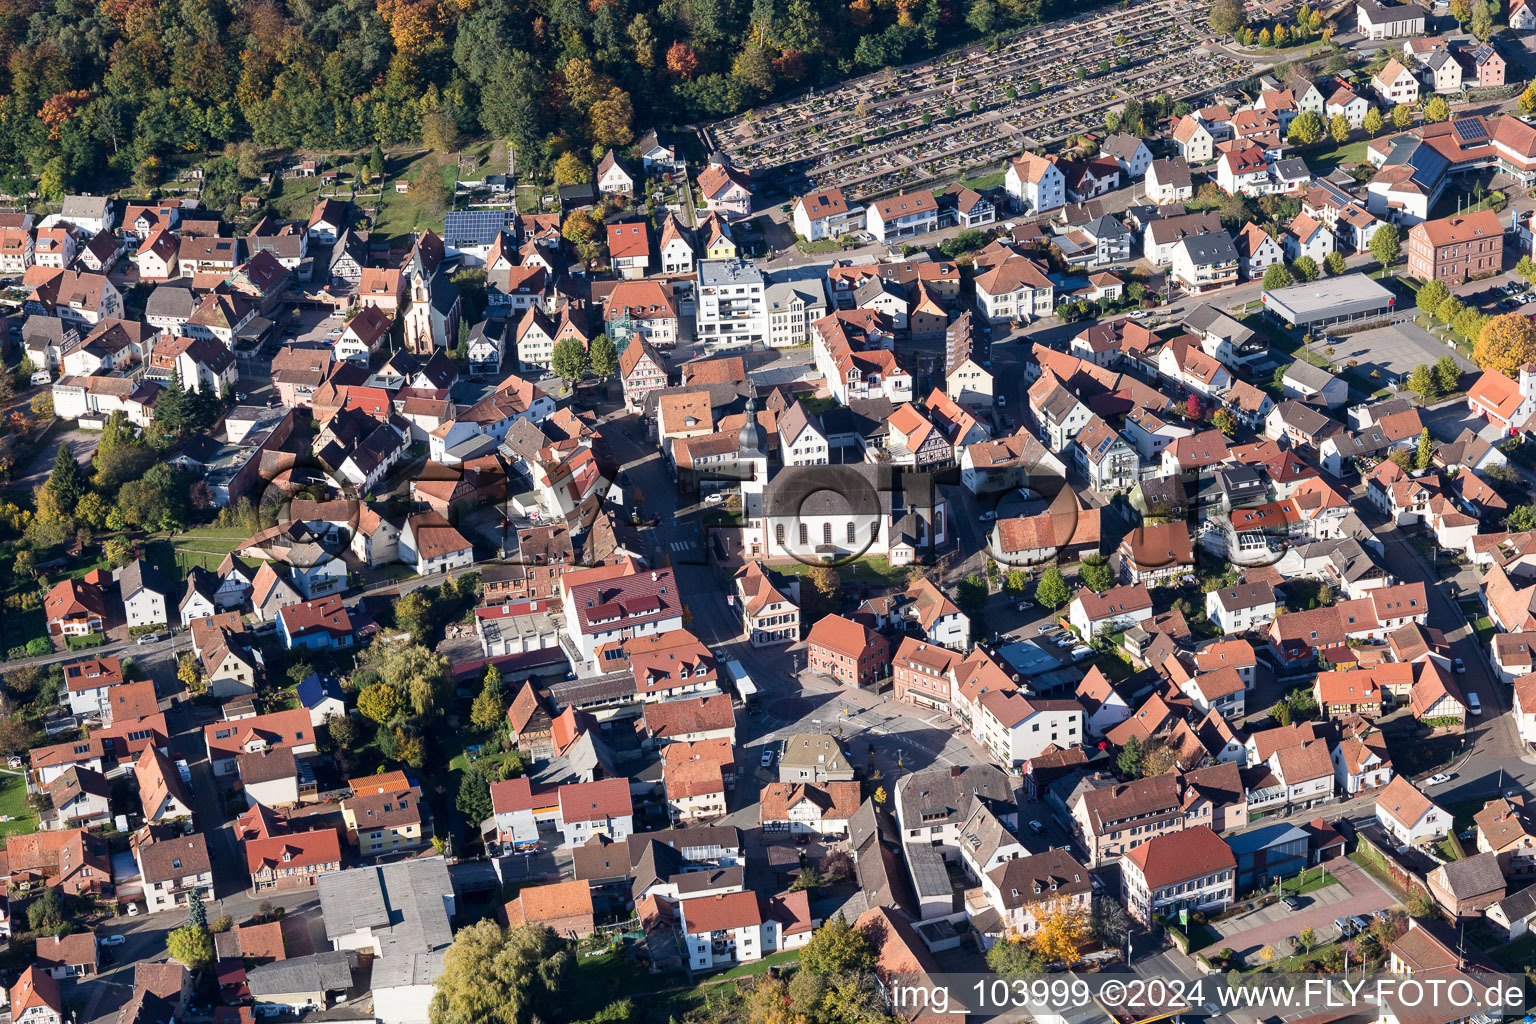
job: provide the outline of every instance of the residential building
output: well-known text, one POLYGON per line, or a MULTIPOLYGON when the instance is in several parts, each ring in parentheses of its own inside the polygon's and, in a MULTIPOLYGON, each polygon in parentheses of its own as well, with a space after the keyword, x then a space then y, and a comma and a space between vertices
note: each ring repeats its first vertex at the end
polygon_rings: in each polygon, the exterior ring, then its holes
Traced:
POLYGON ((1182 920, 1182 913, 1189 911, 1219 912, 1232 905, 1236 894, 1236 860, 1230 848, 1208 825, 1197 825, 1169 834, 1155 836, 1130 851, 1120 860, 1122 900, 1133 917, 1148 927, 1160 920, 1182 920))
POLYGON ((1407 779, 1400 775, 1394 777, 1377 795, 1375 803, 1376 819, 1386 832, 1401 846, 1418 846, 1427 844, 1444 836, 1452 826, 1451 816, 1428 799, 1407 779))

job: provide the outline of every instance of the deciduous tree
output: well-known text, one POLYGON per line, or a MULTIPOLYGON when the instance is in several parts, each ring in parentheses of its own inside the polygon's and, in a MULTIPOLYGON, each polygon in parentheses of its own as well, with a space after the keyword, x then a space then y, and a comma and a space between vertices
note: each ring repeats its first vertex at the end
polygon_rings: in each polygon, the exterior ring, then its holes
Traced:
POLYGON ((572 383, 578 382, 584 378, 588 369, 588 360, 587 351, 578 338, 566 338, 555 346, 552 353, 550 367, 553 372, 566 381, 572 383))
POLYGON ((1498 370, 1513 379, 1518 376, 1519 367, 1528 362, 1536 361, 1536 325, 1527 317, 1517 312, 1493 317, 1483 326, 1474 347, 1473 360, 1483 370, 1498 370))
POLYGON ((1349 141, 1351 129, 1348 119, 1341 114, 1332 116, 1329 121, 1329 135, 1336 144, 1343 145, 1349 141))
POLYGON ((495 728, 501 723, 506 712, 505 692, 500 670, 493 665, 488 665, 481 692, 476 698, 471 709, 471 722, 475 728, 485 731, 495 728))
POLYGON ((1324 268, 1328 276, 1337 276, 1345 273, 1347 268, 1345 257, 1340 253, 1336 251, 1328 254, 1324 262, 1324 268))
POLYGON ((1263 287, 1267 290, 1273 290, 1287 287, 1294 283, 1291 274, 1283 265, 1276 263, 1266 269, 1263 278, 1263 287))
POLYGON ((1071 595, 1060 569, 1052 564, 1042 574, 1036 586, 1035 593, 1036 602, 1049 609, 1054 610, 1071 600, 1071 595))
POLYGON ((1316 113, 1309 111, 1300 114, 1292 120, 1287 132, 1288 140, 1297 145, 1312 145, 1320 141, 1323 136, 1325 126, 1321 117, 1316 113))
POLYGON ((1111 588, 1114 583, 1113 571, 1106 557, 1098 553, 1091 553, 1083 558, 1079 568, 1079 576, 1083 585, 1095 592, 1100 592, 1111 588))
POLYGON ((1445 354, 1437 360, 1434 366, 1434 377, 1441 394, 1451 394, 1458 390, 1460 384, 1461 370, 1454 357, 1445 354))
POLYGON ((1377 107, 1371 107, 1367 112, 1363 121, 1363 129, 1369 136, 1375 136, 1385 127, 1385 119, 1377 107))
POLYGON ((801 954, 801 967, 819 975, 835 975, 872 970, 875 962, 875 951, 868 937, 852 925, 840 913, 816 930, 801 954))
POLYGON ((1416 296, 1416 304, 1418 309, 1433 316, 1437 314, 1439 307, 1449 296, 1449 292, 1445 284, 1439 281, 1430 281, 1420 288, 1416 296))
POLYGON ((1388 266, 1395 262, 1400 256, 1401 234, 1396 224, 1384 223, 1372 234, 1367 247, 1381 265, 1388 266))
POLYGON ((504 930, 491 920, 483 920, 459 931, 443 957, 442 971, 435 984, 429 1011, 430 1024, 530 1024, 535 1020, 559 1019, 560 1013, 558 999, 573 968, 573 955, 562 939, 546 926, 528 925, 504 930))
POLYGON ((1444 97, 1436 95, 1429 97, 1424 106, 1423 116, 1425 121, 1431 123, 1443 122, 1449 118, 1449 107, 1444 97))
POLYGON ((374 722, 382 724, 393 720, 404 708, 404 701, 399 692, 395 687, 385 682, 378 682, 367 687, 359 692, 357 701, 358 711, 374 722))
POLYGON ((214 957, 214 945, 212 935, 206 926, 199 927, 190 924, 168 932, 166 949, 170 958, 180 963, 188 969, 195 972, 211 964, 214 957))
POLYGON ((1047 964, 1061 964, 1071 967, 1081 960, 1080 948, 1089 938, 1090 931, 1088 914, 1073 900, 1063 894, 1048 899, 1035 913, 1039 925, 1030 940, 1036 951, 1047 964))

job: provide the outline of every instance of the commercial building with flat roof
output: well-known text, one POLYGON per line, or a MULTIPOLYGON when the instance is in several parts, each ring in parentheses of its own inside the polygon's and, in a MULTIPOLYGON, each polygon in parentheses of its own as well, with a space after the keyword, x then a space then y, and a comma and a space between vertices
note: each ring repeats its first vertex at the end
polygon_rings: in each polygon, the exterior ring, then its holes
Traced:
POLYGON ((1395 303, 1395 295, 1377 282, 1361 274, 1356 273, 1273 289, 1266 289, 1263 295, 1266 314, 1284 323, 1300 327, 1348 321, 1383 315, 1391 310, 1395 303))

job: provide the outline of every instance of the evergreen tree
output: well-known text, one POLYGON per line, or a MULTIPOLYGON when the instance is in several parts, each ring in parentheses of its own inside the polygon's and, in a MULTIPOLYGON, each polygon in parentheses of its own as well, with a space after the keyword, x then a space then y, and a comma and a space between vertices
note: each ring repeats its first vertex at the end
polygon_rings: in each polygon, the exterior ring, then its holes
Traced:
POLYGON ((178 370, 173 369, 171 378, 155 403, 155 420, 172 436, 181 436, 188 431, 190 411, 188 393, 184 387, 178 370))
POLYGON ((193 888, 189 894, 188 903, 188 924, 193 927, 205 929, 207 925, 206 911, 199 890, 193 888))
POLYGON ((1428 427, 1422 428, 1419 436, 1415 464, 1416 469, 1427 469, 1432 461, 1434 447, 1428 427))
POLYGON ((60 506, 67 513, 71 515, 87 490, 87 482, 85 474, 73 456, 67 443, 62 441, 57 449, 55 463, 47 484, 60 506))
POLYGON ((1140 777, 1142 761, 1144 754, 1141 742, 1135 735, 1131 735, 1117 757, 1116 766, 1123 777, 1131 779, 1140 777))

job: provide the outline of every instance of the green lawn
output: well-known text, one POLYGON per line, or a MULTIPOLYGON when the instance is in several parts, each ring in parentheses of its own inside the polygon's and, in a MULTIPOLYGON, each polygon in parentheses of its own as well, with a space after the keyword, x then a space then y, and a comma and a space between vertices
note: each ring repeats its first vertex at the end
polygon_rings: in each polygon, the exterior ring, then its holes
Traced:
POLYGON ((1441 857, 1448 861, 1461 859, 1460 845, 1453 835, 1446 838, 1436 843, 1434 847, 1441 857))
MULTIPOLYGON (((906 583, 909 567, 893 567, 886 558, 875 556, 865 556, 834 567, 843 583, 871 583, 893 585, 906 583)), ((815 566, 795 561, 773 567, 778 570, 792 575, 807 575, 815 566)))
POLYGON ((443 227, 443 212, 425 210, 422 200, 423 193, 415 189, 403 194, 396 191, 395 182, 402 179, 413 183, 429 173, 439 173, 450 192, 457 179, 457 166, 451 158, 443 162, 435 154, 423 153, 405 162, 393 159, 389 161, 379 215, 373 227, 375 235, 396 242, 405 240, 412 232, 429 230, 441 231, 443 227))
POLYGON ((1536 933, 1528 933, 1519 939, 1502 945, 1491 945, 1487 946, 1493 959, 1507 970, 1517 972, 1524 970, 1536 963, 1536 933))
POLYGON ((250 535, 244 529, 208 527, 174 535, 168 539, 159 539, 140 543, 145 555, 169 581, 183 581, 191 567, 198 566, 211 570, 216 569, 227 555, 241 545, 250 535))
POLYGON ((1006 172, 999 171, 976 177, 961 180, 962 184, 974 190, 979 191, 1003 186, 1005 182, 1006 172))
POLYGON ((0 837, 25 834, 36 831, 38 824, 38 817, 28 806, 25 782, 20 775, 5 773, 0 775, 0 815, 10 820, 0 821, 0 837))
POLYGON ((1294 877, 1282 880, 1281 888, 1284 893, 1292 895, 1301 895, 1331 886, 1339 881, 1333 873, 1314 871, 1309 869, 1294 877))
POLYGON ((1318 144, 1318 148, 1304 151, 1301 154, 1317 176, 1325 176, 1341 165, 1365 163, 1368 140, 1363 138, 1338 145, 1329 140, 1318 144))
POLYGON ((274 182, 274 187, 279 193, 270 197, 269 204, 278 217, 286 219, 307 219, 319 198, 321 180, 317 177, 313 178, 293 177, 274 182))
POLYGON ((719 973, 708 975, 705 983, 765 974, 772 968, 798 963, 799 957, 799 950, 783 950, 751 963, 741 965, 719 973))

